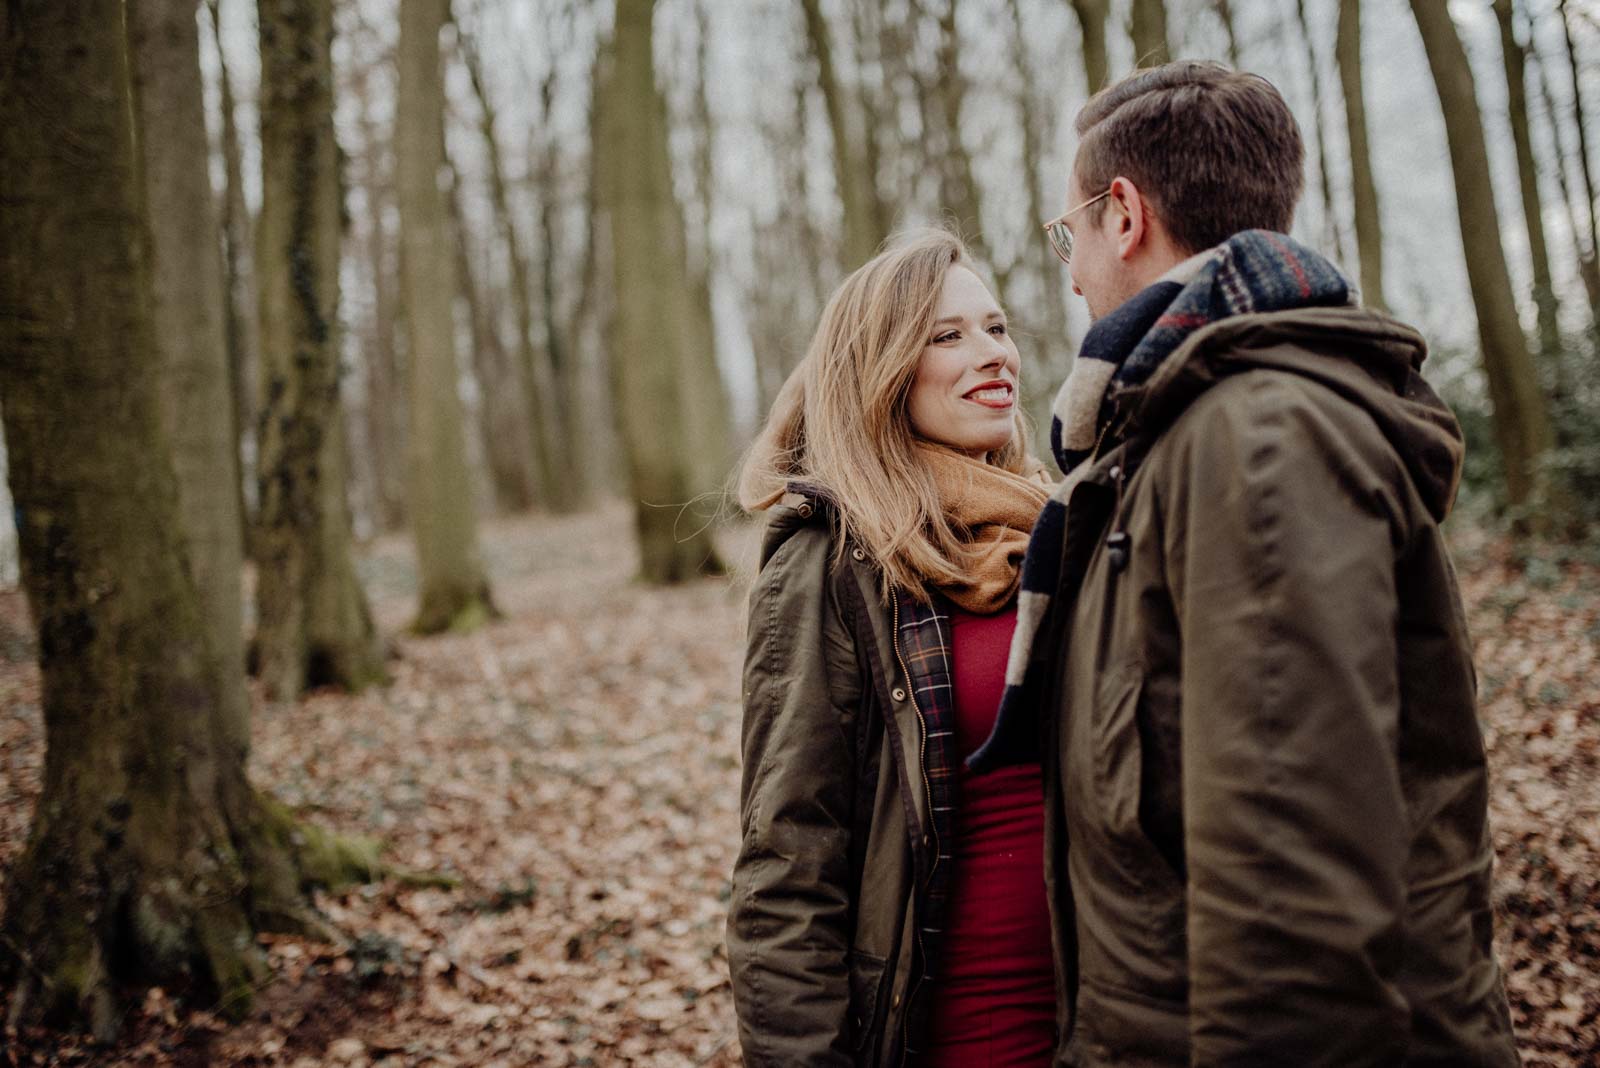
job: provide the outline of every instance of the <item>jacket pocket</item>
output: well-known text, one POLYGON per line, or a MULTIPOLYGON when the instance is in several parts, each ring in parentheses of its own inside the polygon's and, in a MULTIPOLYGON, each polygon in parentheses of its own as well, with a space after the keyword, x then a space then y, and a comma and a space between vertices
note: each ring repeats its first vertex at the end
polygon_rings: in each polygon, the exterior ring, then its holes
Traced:
POLYGON ((1102 831, 1111 843, 1120 845, 1141 836, 1139 817, 1141 796, 1142 750, 1137 723, 1139 701, 1144 683, 1142 671, 1135 664, 1126 664, 1104 677, 1096 689, 1091 727, 1094 796, 1098 801, 1102 831))
POLYGON ((1089 976, 1160 997, 1179 997, 1186 986, 1185 878, 1151 834, 1152 804, 1159 810, 1170 804, 1153 778, 1176 776, 1177 768, 1163 769, 1147 750, 1140 715, 1169 711, 1145 708, 1158 693, 1160 681, 1147 678, 1141 665, 1129 664, 1107 674, 1095 691, 1087 756, 1092 766, 1083 777, 1089 792, 1078 792, 1079 813, 1075 823, 1081 830, 1073 849, 1083 848, 1093 872, 1082 892, 1094 899, 1086 905, 1086 922, 1097 925, 1086 951, 1089 976))
POLYGON ((887 973, 886 961, 881 957, 858 950, 851 950, 849 957, 849 1006, 852 1048, 859 1053, 878 1030, 878 1011, 879 993, 887 973))

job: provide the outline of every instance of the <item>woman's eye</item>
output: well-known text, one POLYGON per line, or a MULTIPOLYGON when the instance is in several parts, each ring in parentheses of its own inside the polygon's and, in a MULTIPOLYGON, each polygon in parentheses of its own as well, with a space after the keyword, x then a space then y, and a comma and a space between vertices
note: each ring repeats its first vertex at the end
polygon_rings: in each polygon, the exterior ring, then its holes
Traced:
POLYGON ((991 332, 999 335, 1003 335, 1008 331, 1004 323, 995 323, 990 328, 991 332))
POLYGON ((934 343, 942 343, 954 340, 959 337, 959 333, 955 331, 949 331, 934 338, 934 343))

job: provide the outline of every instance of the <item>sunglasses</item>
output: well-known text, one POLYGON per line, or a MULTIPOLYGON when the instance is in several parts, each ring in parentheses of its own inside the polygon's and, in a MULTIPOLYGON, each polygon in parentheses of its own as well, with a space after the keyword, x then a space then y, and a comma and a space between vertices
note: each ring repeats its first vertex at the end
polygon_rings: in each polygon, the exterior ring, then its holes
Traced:
POLYGON ((1052 248, 1063 263, 1070 265, 1073 247, 1073 237, 1065 222, 1068 217, 1110 195, 1111 188, 1075 206, 1056 218, 1043 224, 1043 228, 1047 235, 1052 248))

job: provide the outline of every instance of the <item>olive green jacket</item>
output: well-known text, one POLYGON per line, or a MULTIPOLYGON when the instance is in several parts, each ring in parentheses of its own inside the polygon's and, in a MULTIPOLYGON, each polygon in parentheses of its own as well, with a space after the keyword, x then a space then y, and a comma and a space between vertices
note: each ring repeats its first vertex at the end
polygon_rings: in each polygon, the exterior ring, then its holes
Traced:
POLYGON ((1469 636, 1441 529, 1457 488, 1462 450, 1457 421, 1419 375, 1425 344, 1412 329, 1360 308, 1246 314, 1198 330, 1139 387, 1116 396, 1108 435, 1068 499, 1061 588, 1031 655, 1055 662, 1036 701, 1046 780, 1046 854, 1065 1038, 1057 1062, 1107 1066, 1500 1066, 1517 1064, 1501 976, 1491 951, 1491 846, 1485 818, 1488 786, 1469 636), (1125 555, 1106 546, 1114 533, 1127 534, 1125 555))
POLYGON ((929 825, 920 759, 921 724, 895 649, 895 602, 881 594, 881 577, 859 551, 851 551, 836 569, 826 500, 790 493, 769 512, 758 577, 751 592, 743 692, 742 842, 734 873, 727 925, 727 946, 744 1063, 749 1067, 899 1064, 904 1044, 909 985, 913 980, 915 874, 927 865, 927 842, 909 830, 929 825))

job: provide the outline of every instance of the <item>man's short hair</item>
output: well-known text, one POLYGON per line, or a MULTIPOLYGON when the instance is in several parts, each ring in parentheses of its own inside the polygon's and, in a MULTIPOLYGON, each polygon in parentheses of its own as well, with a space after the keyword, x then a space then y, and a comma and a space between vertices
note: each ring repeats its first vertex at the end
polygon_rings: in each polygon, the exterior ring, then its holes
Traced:
MULTIPOLYGON (((1282 96, 1267 79, 1212 62, 1180 61, 1138 71, 1097 92, 1079 112, 1074 125, 1080 140, 1075 166, 1081 193, 1086 198, 1105 190, 1119 174, 1131 180, 1147 198, 1175 243, 1191 254, 1218 244, 1248 228, 1288 232, 1304 186, 1304 146, 1297 123, 1282 96)), ((1098 217, 1106 202, 1091 207, 1098 217)))

